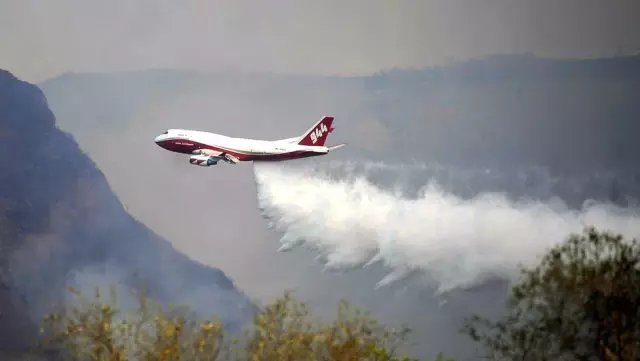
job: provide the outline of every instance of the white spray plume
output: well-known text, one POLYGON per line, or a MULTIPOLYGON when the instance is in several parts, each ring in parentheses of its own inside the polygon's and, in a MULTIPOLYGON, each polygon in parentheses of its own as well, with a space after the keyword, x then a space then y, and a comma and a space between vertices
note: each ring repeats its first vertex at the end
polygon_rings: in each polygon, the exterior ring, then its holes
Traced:
POLYGON ((255 169, 259 205, 264 217, 269 219, 271 227, 282 234, 280 252, 299 246, 307 246, 319 252, 327 269, 341 269, 366 266, 376 262, 384 264, 391 272, 379 282, 378 287, 388 284, 418 271, 435 281, 440 292, 477 285, 490 278, 514 279, 519 264, 530 265, 551 246, 563 240, 572 232, 581 232, 587 225, 618 232, 630 237, 636 237, 640 231, 640 215, 631 210, 598 203, 585 204, 581 210, 571 210, 561 201, 514 201, 499 193, 485 193, 467 200, 444 191, 432 182, 426 182, 418 197, 412 199, 376 186, 361 175, 353 175, 354 164, 347 164, 348 177, 341 180, 321 171, 297 169, 277 163, 273 164, 256 164, 255 169))

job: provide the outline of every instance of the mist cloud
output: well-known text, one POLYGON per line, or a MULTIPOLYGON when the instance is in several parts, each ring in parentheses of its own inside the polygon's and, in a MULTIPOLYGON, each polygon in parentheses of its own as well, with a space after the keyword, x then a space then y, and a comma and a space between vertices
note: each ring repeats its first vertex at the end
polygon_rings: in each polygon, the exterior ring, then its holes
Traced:
POLYGON ((177 2, 165 0, 114 1, 61 0, 57 1, 22 0, 1 2, 0 7, 0 67, 7 68, 26 80, 38 81, 66 71, 108 71, 155 68, 225 69, 236 68, 285 72, 328 74, 362 74, 395 67, 420 67, 497 53, 533 53, 540 56, 567 57, 610 56, 621 50, 627 53, 640 50, 640 25, 636 16, 640 11, 638 2, 631 0, 608 2, 593 0, 540 1, 514 0, 459 1, 453 0, 416 0, 394 1, 375 0, 298 2, 289 0, 262 2, 239 0, 202 1, 188 0, 177 2))
POLYGON ((500 193, 482 193, 470 199, 464 199, 443 190, 435 183, 424 180, 424 186, 416 198, 405 197, 400 191, 388 190, 375 185, 361 175, 350 173, 348 168, 339 179, 317 169, 296 168, 279 164, 256 164, 255 169, 259 205, 265 217, 271 221, 273 229, 283 233, 280 250, 288 250, 300 246, 307 246, 319 252, 327 269, 338 269, 366 266, 381 261, 391 272, 378 282, 379 287, 418 271, 434 280, 440 292, 477 285, 489 279, 500 278, 509 279, 516 276, 518 264, 532 265, 547 249, 574 232, 580 232, 584 227, 593 226, 618 232, 633 238, 640 233, 640 216, 635 209, 624 209, 602 203, 588 202, 579 210, 570 209, 562 201, 512 200, 500 193))

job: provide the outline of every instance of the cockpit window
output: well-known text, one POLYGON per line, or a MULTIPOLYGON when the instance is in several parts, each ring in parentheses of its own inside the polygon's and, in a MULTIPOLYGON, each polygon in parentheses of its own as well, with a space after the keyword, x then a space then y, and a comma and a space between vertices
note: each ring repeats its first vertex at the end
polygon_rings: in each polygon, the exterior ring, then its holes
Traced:
POLYGON ((168 134, 169 131, 167 130, 165 131, 161 134, 166 134, 164 135, 168 134))

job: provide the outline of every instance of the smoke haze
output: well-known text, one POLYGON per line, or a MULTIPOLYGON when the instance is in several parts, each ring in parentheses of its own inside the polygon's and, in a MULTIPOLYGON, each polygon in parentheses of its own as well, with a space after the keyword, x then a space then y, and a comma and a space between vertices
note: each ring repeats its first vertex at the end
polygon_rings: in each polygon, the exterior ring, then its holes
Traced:
POLYGON ((543 249, 582 227, 581 221, 594 221, 627 233, 635 231, 634 198, 640 195, 635 158, 639 81, 638 58, 585 62, 550 62, 543 60, 498 57, 460 66, 355 78, 221 74, 207 74, 185 71, 149 71, 107 74, 68 74, 41 84, 62 129, 70 131, 103 172, 129 212, 194 259, 221 268, 251 297, 266 303, 291 288, 321 316, 332 316, 337 301, 343 297, 391 325, 406 322, 414 329, 418 356, 429 357, 440 350, 461 359, 473 352, 468 340, 457 333, 461 318, 472 313, 496 314, 506 291, 482 280, 512 276, 515 263, 532 261, 543 249), (329 143, 348 142, 347 146, 321 159, 269 165, 221 165, 210 168, 194 167, 182 156, 160 150, 151 140, 164 129, 178 127, 260 139, 278 139, 299 135, 325 113, 337 117, 329 143), (457 286, 479 284, 483 285, 448 298, 444 307, 425 285, 434 285, 444 291, 457 286), (305 252, 303 248, 278 253, 283 235, 286 244, 300 240, 320 252, 305 252), (314 258, 322 253, 333 268, 352 268, 350 273, 322 272, 324 264, 314 258), (402 278, 405 270, 415 276, 376 288, 390 272, 402 278), (379 250, 381 261, 362 268, 379 250), (425 166, 429 161, 439 161, 441 165, 425 166), (627 211, 608 205, 608 199, 627 211))
MULTIPOLYGON (((258 1, 82 0, 24 0, 0 2, 0 66, 29 81, 52 80, 41 83, 60 128, 70 132, 104 173, 115 193, 132 215, 190 257, 223 270, 249 295, 265 303, 291 288, 320 314, 330 314, 341 297, 372 311, 385 323, 408 323, 415 331, 417 356, 430 357, 440 350, 460 360, 473 348, 457 331, 461 317, 472 313, 491 314, 500 309, 505 290, 490 287, 482 280, 512 277, 516 262, 532 262, 544 249, 590 222, 630 234, 637 233, 639 225, 632 196, 640 196, 636 156, 640 86, 638 60, 563 64, 514 59, 491 59, 481 64, 363 78, 232 76, 228 69, 285 73, 363 75, 386 69, 441 65, 491 54, 528 53, 548 57, 581 58, 636 53, 640 50, 640 2, 633 0, 495 0, 473 1, 451 0, 258 1), (350 143, 329 158, 348 162, 313 161, 278 165, 193 167, 183 157, 160 150, 151 140, 164 129, 176 127, 263 139, 275 139, 298 135, 322 115, 335 115, 337 129, 329 141, 350 143), (423 283, 411 288, 401 278, 409 273, 444 291, 483 283, 482 287, 440 305, 423 283), (431 159, 448 164, 441 173, 419 165, 400 165, 415 159, 419 162, 431 159), (516 169, 525 162, 555 169, 554 174, 516 169), (353 269, 349 274, 322 272, 324 266, 353 269), (316 253, 297 248, 277 253, 294 245, 311 247, 316 253), (611 175, 596 174, 595 168, 610 168, 611 175), (566 173, 574 168, 583 173, 571 179, 566 173), (143 71, 170 67, 180 71, 143 71), (498 163, 508 171, 496 176, 498 163), (376 165, 361 158, 385 161, 376 165)), ((100 269, 85 269, 69 276, 70 283, 90 292, 93 282, 119 280, 123 275, 116 264, 100 269)), ((207 308, 207 297, 195 292, 188 296, 198 307, 207 308)))

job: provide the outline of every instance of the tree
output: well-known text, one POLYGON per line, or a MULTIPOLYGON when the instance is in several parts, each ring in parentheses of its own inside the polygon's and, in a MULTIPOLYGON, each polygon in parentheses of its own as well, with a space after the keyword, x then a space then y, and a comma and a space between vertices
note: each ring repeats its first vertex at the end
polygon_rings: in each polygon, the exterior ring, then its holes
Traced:
POLYGON ((626 240, 619 234, 598 231, 590 226, 581 234, 572 234, 563 242, 550 250, 536 267, 521 269, 521 280, 512 289, 507 305, 507 314, 499 321, 490 321, 477 316, 468 318, 463 331, 487 350, 490 358, 498 360, 634 360, 640 358, 640 313, 640 248, 636 239, 626 240))
MULTIPOLYGON (((335 320, 327 324, 314 321, 306 304, 298 301, 289 293, 268 305, 255 316, 254 323, 242 340, 227 338, 220 322, 216 318, 195 322, 185 310, 165 309, 159 306, 151 307, 151 303, 145 295, 140 295, 138 309, 127 317, 122 317, 115 306, 116 296, 113 290, 110 303, 103 302, 98 288, 94 300, 90 301, 74 289, 70 290, 82 301, 80 306, 50 314, 45 319, 44 335, 42 345, 59 351, 72 360, 94 360, 117 361, 227 360, 276 361, 285 360, 308 361, 333 360, 410 361, 415 360, 404 356, 396 356, 396 349, 404 339, 409 329, 397 330, 383 326, 367 314, 342 302, 335 320)), ((447 360, 439 355, 438 360, 447 360)))
POLYGON ((216 360, 221 353, 223 334, 220 324, 216 319, 198 323, 190 319, 185 311, 174 308, 165 310, 161 307, 153 304, 143 293, 138 296, 139 305, 136 311, 128 315, 120 315, 116 307, 116 292, 112 287, 110 303, 103 302, 99 288, 96 289, 95 300, 91 301, 79 292, 70 287, 70 290, 80 302, 80 306, 50 314, 45 317, 45 324, 41 331, 45 336, 39 346, 57 351, 66 359, 82 361, 91 360, 126 361, 124 360, 164 361, 184 359, 191 360, 216 360))

